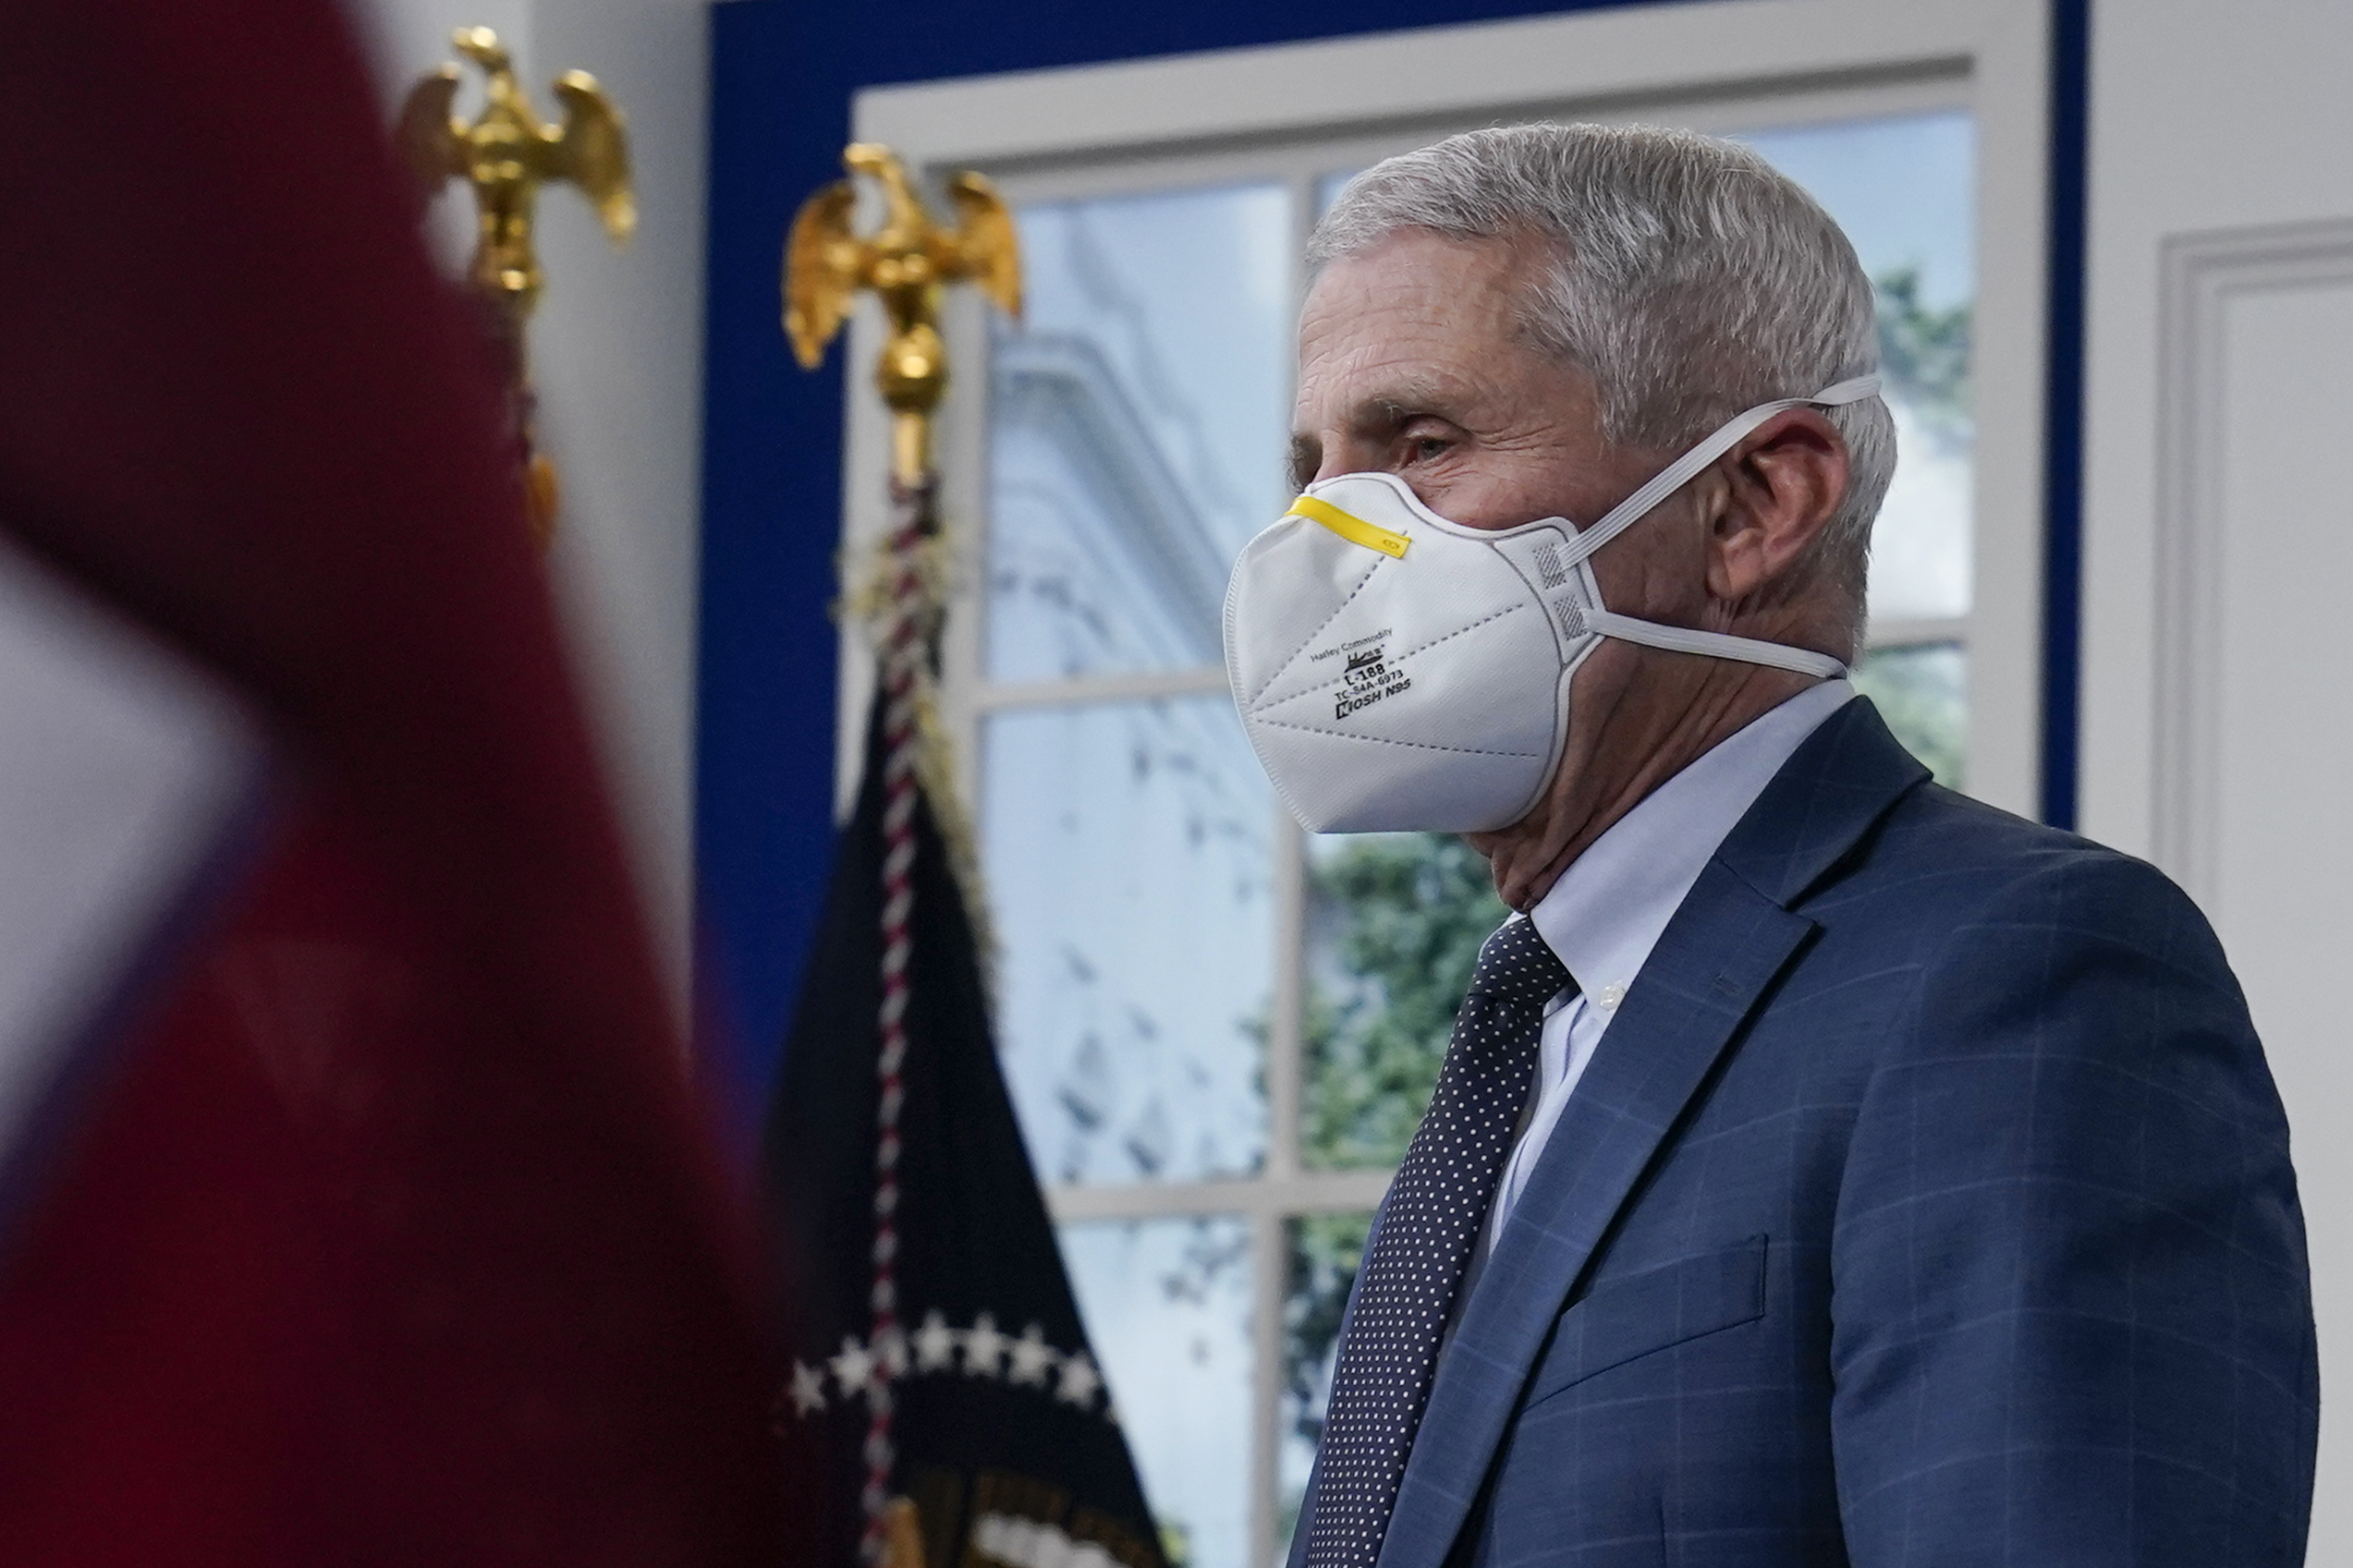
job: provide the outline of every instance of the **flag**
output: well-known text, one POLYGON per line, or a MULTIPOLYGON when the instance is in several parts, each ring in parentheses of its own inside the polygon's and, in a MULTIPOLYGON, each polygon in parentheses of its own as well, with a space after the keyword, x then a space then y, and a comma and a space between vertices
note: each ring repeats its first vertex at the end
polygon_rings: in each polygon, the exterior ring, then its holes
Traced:
POLYGON ((845 832, 764 1136, 764 1167, 786 1276, 795 1282, 792 1362, 776 1401, 781 1424, 815 1438, 827 1477, 829 1521, 822 1562, 839 1566, 858 1561, 871 1469, 881 1459, 887 1568, 1164 1568, 1160 1546, 1103 1371, 1090 1347, 994 1051, 975 931, 933 814, 920 787, 912 792, 904 1060, 897 1065, 896 1201, 885 1205, 891 1234, 888 1326, 876 1330, 877 1140, 883 1105, 884 875, 890 838, 884 702, 877 697, 856 814, 845 832), (877 1451, 877 1399, 890 1415, 877 1451))
POLYGON ((764 1403, 773 1381, 748 1215, 738 1212, 693 1100, 500 430, 484 359, 429 265, 359 56, 328 0, 23 0, 0 55, 0 202, 13 227, 0 260, 0 833, 52 894, 0 901, 0 1563, 189 1568, 392 1564, 774 1568, 800 1562, 764 1403))

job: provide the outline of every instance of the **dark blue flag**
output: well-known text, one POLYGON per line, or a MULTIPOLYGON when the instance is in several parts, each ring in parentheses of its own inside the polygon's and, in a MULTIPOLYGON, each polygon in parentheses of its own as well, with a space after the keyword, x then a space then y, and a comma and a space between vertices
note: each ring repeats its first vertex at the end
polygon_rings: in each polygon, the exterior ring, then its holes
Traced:
POLYGON ((781 1424, 823 1453, 834 1532, 811 1561, 853 1563, 879 1507, 879 1558, 890 1567, 1165 1568, 1134 1465, 1085 1332, 994 1052, 974 930, 931 808, 914 790, 896 1180, 887 1319, 876 1317, 877 1140, 883 1097, 884 867, 887 839, 883 729, 878 701, 857 814, 839 842, 834 878, 765 1132, 763 1161, 792 1295, 789 1377, 776 1404, 781 1424), (888 1406, 887 1430, 877 1430, 877 1403, 888 1406))

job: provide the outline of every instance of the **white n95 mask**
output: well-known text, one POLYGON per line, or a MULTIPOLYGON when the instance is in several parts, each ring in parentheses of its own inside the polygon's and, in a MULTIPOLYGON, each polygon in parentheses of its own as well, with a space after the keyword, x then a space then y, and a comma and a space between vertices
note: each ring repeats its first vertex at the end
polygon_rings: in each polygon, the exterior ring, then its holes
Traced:
POLYGON ((1244 549, 1232 573, 1224 615, 1228 679, 1250 740, 1281 797, 1309 832, 1494 831, 1530 810, 1551 781, 1567 740, 1571 677, 1603 637, 1835 678, 1847 668, 1828 655, 1770 642, 1663 625, 1613 614, 1603 605, 1590 558, 1772 415, 1792 407, 1845 405, 1875 394, 1879 378, 1867 374, 1807 396, 1751 407, 1702 441, 1588 529, 1556 517, 1502 530, 1475 529, 1436 516, 1396 476, 1348 473, 1314 485, 1244 549))

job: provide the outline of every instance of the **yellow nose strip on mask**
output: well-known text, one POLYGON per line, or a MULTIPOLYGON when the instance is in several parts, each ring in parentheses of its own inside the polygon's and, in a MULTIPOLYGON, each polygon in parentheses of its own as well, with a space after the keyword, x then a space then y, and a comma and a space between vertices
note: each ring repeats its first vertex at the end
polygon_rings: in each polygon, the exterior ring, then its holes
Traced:
POLYGON ((1370 523, 1316 497, 1301 494, 1291 504, 1286 516, 1297 515, 1320 524, 1350 541, 1398 559, 1406 553, 1410 541, 1407 537, 1370 523))

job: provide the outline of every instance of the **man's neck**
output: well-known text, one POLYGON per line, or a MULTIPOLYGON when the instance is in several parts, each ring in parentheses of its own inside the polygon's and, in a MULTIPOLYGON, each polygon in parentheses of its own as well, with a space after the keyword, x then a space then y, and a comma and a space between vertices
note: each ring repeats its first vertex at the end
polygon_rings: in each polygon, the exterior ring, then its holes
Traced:
POLYGON ((1592 752, 1585 756, 1567 754, 1546 798, 1518 824, 1497 834, 1471 835, 1472 845, 1487 856, 1498 894, 1508 906, 1523 911, 1532 908, 1586 849, 1668 779, 1773 709, 1817 683, 1813 678, 1762 666, 1720 664, 1668 718, 1656 721, 1615 711, 1594 717, 1592 752))

